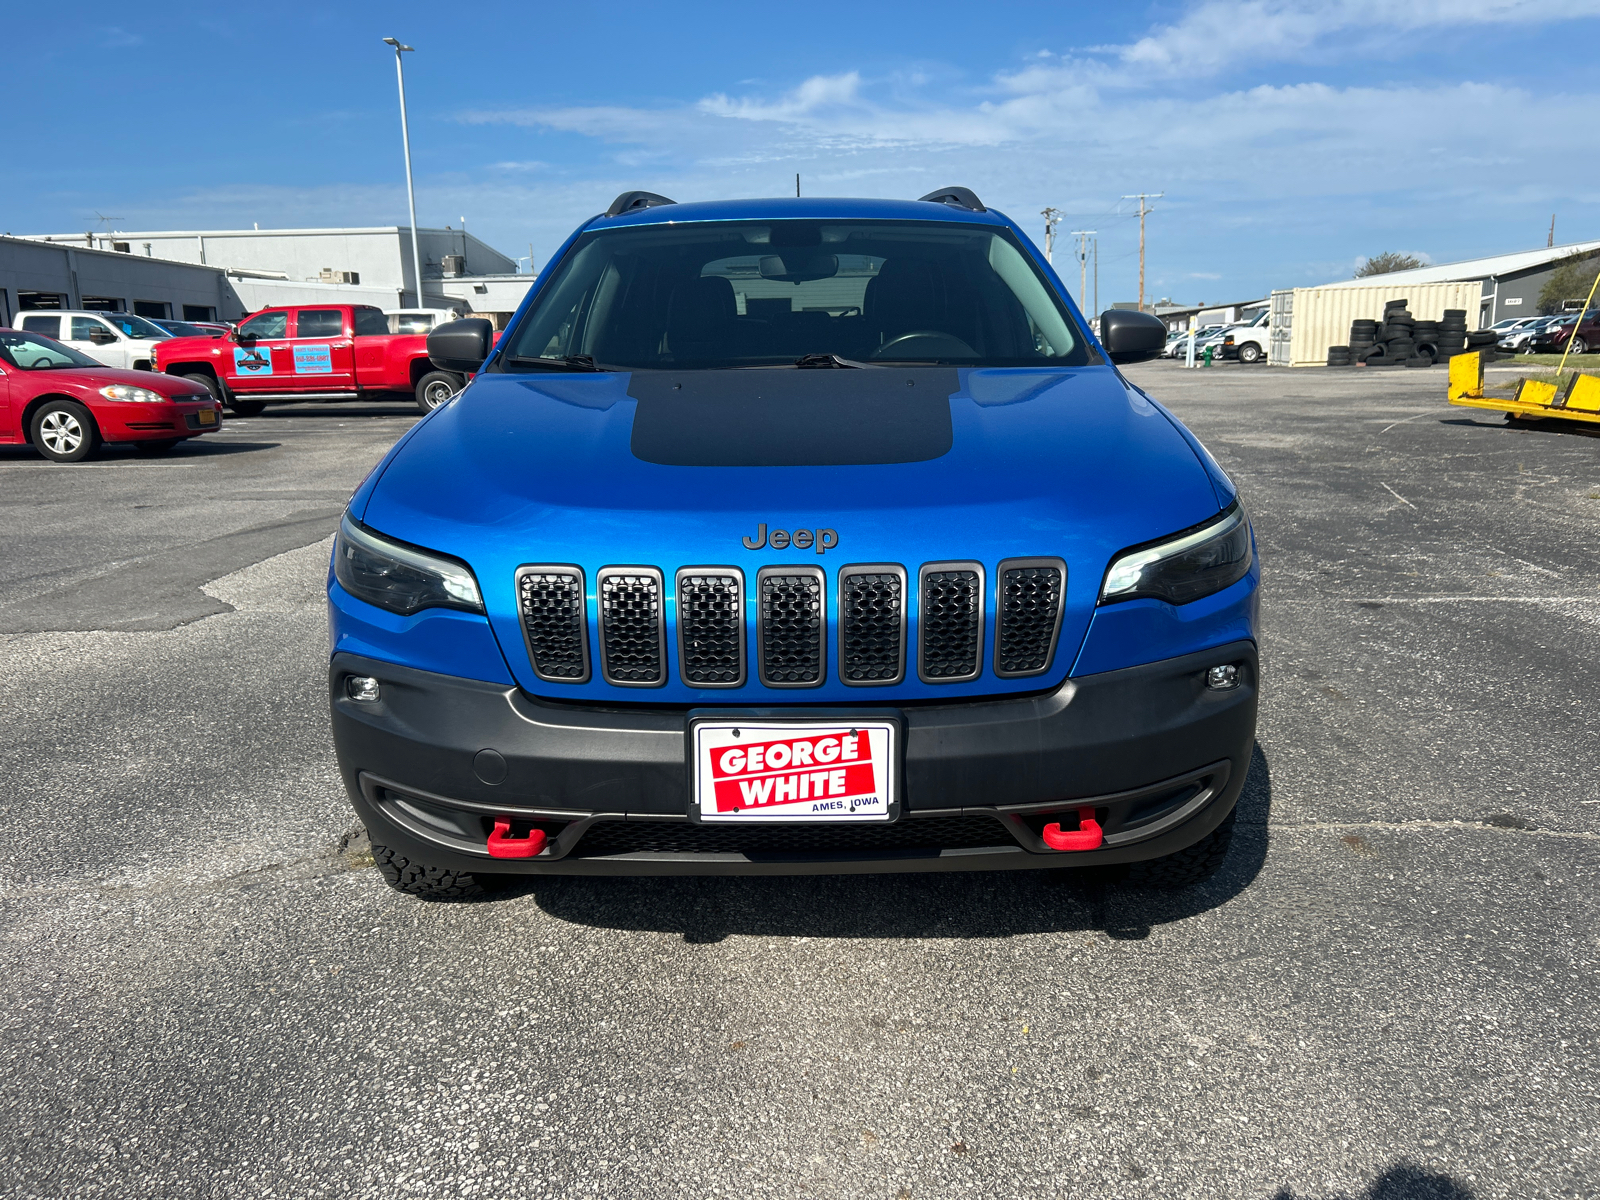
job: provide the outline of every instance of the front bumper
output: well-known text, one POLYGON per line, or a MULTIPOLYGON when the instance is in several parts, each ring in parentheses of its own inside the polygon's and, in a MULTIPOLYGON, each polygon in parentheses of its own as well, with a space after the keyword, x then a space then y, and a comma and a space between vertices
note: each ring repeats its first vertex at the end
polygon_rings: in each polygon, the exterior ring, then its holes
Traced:
POLYGON ((482 873, 553 874, 791 874, 1047 868, 1132 862, 1171 854, 1203 838, 1229 814, 1243 785, 1254 739, 1258 681, 1256 646, 1243 641, 1156 663, 1068 680, 1059 690, 1031 697, 938 706, 863 705, 851 712, 892 714, 904 723, 904 801, 900 821, 885 825, 806 824, 755 829, 702 826, 688 820, 687 722, 694 709, 577 707, 535 700, 518 689, 421 671, 350 654, 335 654, 329 667, 332 723, 341 775, 371 838, 429 864, 482 873), (1094 807, 1106 837, 1101 850, 1052 852, 1040 838, 1044 823, 1073 820, 1081 807, 1094 807), (550 840, 539 856, 519 860, 491 859, 485 844, 495 816, 512 819, 514 831, 543 828, 550 840), (1209 691, 1202 680, 1207 667, 1237 663, 1240 685, 1230 691, 1209 691), (375 676, 382 692, 377 702, 354 702, 345 690, 351 675, 375 676))
POLYGON ((196 403, 123 403, 114 409, 103 405, 94 411, 102 436, 107 442, 125 442, 190 438, 220 429, 222 424, 220 408, 213 400, 196 403), (213 413, 210 423, 202 423, 202 412, 213 413))

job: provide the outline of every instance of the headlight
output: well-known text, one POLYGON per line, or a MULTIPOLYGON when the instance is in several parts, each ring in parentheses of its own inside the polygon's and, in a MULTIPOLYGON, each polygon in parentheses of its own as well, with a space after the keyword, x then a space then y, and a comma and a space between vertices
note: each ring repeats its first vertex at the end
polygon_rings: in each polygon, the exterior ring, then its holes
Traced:
POLYGON ((170 402, 169 397, 151 390, 135 386, 117 384, 99 388, 99 394, 109 400, 130 402, 163 403, 170 402))
POLYGON ((341 523, 334 551, 334 575, 342 587, 353 596, 397 614, 408 615, 428 607, 446 607, 481 613, 484 609, 479 588, 469 568, 460 562, 382 538, 358 525, 346 514, 341 523))
POLYGON ((1112 561, 1101 590, 1100 605, 1141 597, 1154 597, 1180 606, 1221 590, 1243 578, 1251 568, 1253 557, 1250 525, 1241 507, 1235 505, 1231 512, 1199 530, 1121 554, 1112 561))

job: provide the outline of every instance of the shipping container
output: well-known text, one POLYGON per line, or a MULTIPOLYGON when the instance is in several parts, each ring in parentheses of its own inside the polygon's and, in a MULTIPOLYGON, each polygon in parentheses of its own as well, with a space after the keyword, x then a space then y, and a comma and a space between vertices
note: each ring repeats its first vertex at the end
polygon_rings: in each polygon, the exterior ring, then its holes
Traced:
MULTIPOLYGON (((1470 329, 1475 327, 1482 287, 1480 280, 1406 285, 1402 283, 1293 289, 1292 306, 1287 318, 1290 330, 1287 365, 1297 367, 1326 365, 1329 347, 1348 344, 1351 324, 1356 319, 1381 320, 1387 301, 1406 299, 1408 312, 1418 320, 1438 321, 1446 309, 1460 309, 1466 312, 1470 329)), ((1278 333, 1277 307, 1273 319, 1275 344, 1278 333)), ((1281 293, 1273 293, 1275 303, 1281 293)))
POLYGON ((1271 292, 1269 303, 1271 307, 1268 364, 1272 366, 1287 366, 1291 364, 1290 350, 1294 295, 1293 289, 1282 289, 1271 292))

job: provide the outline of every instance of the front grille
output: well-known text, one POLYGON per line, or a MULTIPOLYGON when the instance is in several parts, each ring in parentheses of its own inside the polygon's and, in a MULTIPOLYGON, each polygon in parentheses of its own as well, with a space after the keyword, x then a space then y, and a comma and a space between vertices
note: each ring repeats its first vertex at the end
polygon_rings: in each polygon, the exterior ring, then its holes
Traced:
POLYGON ((825 602, 821 569, 800 567, 796 568, 763 568, 758 574, 759 617, 758 630, 761 682, 770 687, 812 687, 822 683, 824 660, 825 602))
POLYGON ((516 575, 520 617, 528 652, 536 675, 543 681, 581 683, 589 679, 586 631, 587 624, 584 580, 581 568, 569 566, 524 566, 516 575))
POLYGON ((905 621, 905 569, 894 564, 844 568, 839 577, 839 618, 840 625, 839 674, 845 683, 859 685, 881 685, 898 683, 904 675, 905 621))
POLYGON ((1016 841, 1001 822, 990 816, 969 815, 910 819, 888 824, 812 824, 748 826, 655 822, 603 821, 592 826, 571 853, 577 857, 651 852, 689 854, 724 853, 798 855, 824 855, 882 851, 923 851, 1016 846, 1016 841))
POLYGON ((661 575, 653 568, 627 567, 609 568, 600 569, 597 579, 603 675, 608 683, 620 686, 645 687, 659 686, 665 682, 665 646, 661 575))
POLYGON ((942 563, 925 565, 920 572, 919 628, 920 632, 919 674, 926 682, 956 682, 975 678, 980 671, 983 645, 983 569, 976 563, 942 563))
POLYGON ((736 687, 744 682, 744 617, 741 575, 734 570, 687 569, 679 570, 676 580, 676 615, 680 672, 684 683, 694 687, 736 687))
POLYGON ((1001 562, 997 574, 997 626, 995 656, 995 674, 1001 677, 1015 677, 1042 673, 1050 667, 1060 624, 1066 565, 1060 559, 1013 559, 1001 562))

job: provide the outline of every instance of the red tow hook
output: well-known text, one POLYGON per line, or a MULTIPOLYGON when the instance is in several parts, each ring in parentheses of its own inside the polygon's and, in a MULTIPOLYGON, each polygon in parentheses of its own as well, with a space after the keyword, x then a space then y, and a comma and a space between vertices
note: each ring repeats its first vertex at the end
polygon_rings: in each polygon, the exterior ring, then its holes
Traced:
POLYGON ((1058 822, 1045 825, 1042 831, 1042 837, 1047 846, 1057 851, 1081 851, 1097 849, 1103 844, 1103 832, 1095 817, 1095 810, 1091 806, 1078 809, 1079 827, 1078 831, 1063 831, 1058 822))
POLYGON ((545 831, 535 828, 524 838, 514 838, 510 836, 510 819, 496 818, 493 829, 487 840, 487 849, 491 857, 503 859, 516 859, 536 856, 544 848, 547 838, 545 831))

